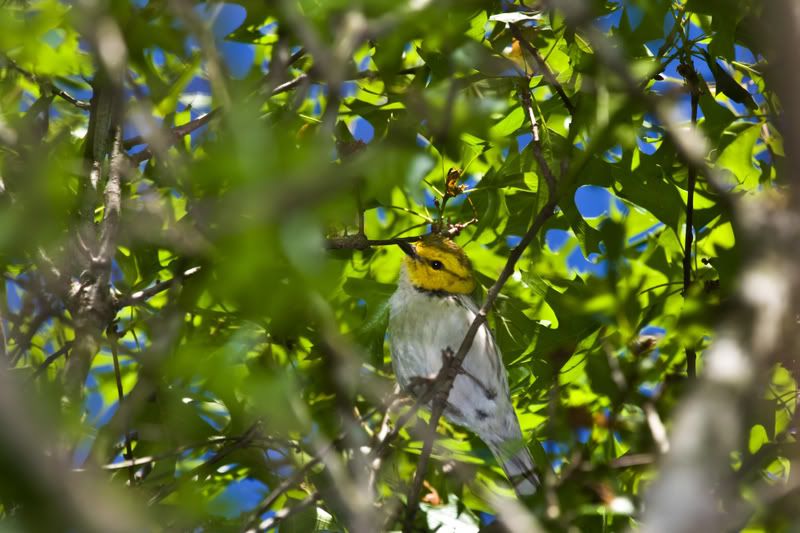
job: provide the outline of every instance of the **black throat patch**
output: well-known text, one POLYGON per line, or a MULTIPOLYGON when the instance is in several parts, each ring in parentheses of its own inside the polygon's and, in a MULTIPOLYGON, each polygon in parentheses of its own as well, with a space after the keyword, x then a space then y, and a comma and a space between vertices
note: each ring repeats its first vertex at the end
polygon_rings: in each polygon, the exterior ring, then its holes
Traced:
POLYGON ((418 286, 414 286, 414 289, 419 292, 427 295, 431 297, 444 298, 449 297, 453 297, 453 294, 443 290, 426 289, 418 286))

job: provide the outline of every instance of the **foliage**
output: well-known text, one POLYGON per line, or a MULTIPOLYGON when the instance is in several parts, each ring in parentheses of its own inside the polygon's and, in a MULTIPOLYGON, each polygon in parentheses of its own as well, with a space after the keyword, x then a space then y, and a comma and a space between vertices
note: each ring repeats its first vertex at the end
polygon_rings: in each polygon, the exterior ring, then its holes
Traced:
MULTIPOLYGON (((393 405, 393 378, 385 337, 388 305, 403 252, 377 241, 424 234, 431 224, 461 224, 460 236, 484 292, 497 278, 508 256, 549 198, 537 146, 557 180, 557 206, 496 300, 490 320, 505 361, 522 429, 547 478, 546 489, 526 506, 544 529, 621 530, 640 522, 645 492, 658 474, 658 459, 669 447, 676 408, 693 385, 687 377, 687 350, 699 354, 698 376, 719 315, 733 299, 745 247, 727 196, 777 197, 781 184, 782 138, 774 122, 780 104, 764 75, 766 50, 757 30, 763 7, 756 0, 621 1, 553 4, 538 12, 514 2, 438 1, 188 3, 184 1, 74 2, 7 2, 0 10, 0 259, 6 282, 1 304, 8 398, 0 397, 4 430, 20 438, 0 437, 0 507, 5 527, 23 529, 99 529, 82 502, 52 492, 86 482, 99 500, 128 500, 111 522, 123 531, 143 522, 156 529, 220 531, 281 524, 282 531, 399 529, 422 443, 426 411, 399 426, 411 404, 393 405), (34 467, 52 459, 64 485, 34 467), (693 243, 684 264, 688 212, 693 243), (529 89, 536 131, 522 96, 529 89), (25 441, 29 425, 45 440, 25 441), (103 262, 104 238, 111 244, 110 261, 103 262), (114 172, 122 190, 115 209, 114 172), (124 124, 115 153, 115 124, 124 124), (374 460, 385 440, 385 458, 374 460)), ((416 525, 425 530, 449 519, 465 531, 486 528, 502 510, 490 494, 512 495, 499 467, 476 436, 442 421, 416 525)), ((774 363, 748 437, 730 461, 743 493, 761 476, 780 486, 788 477, 795 416, 796 368, 774 363)), ((745 499, 740 527, 772 529, 796 517, 796 510, 745 499)))

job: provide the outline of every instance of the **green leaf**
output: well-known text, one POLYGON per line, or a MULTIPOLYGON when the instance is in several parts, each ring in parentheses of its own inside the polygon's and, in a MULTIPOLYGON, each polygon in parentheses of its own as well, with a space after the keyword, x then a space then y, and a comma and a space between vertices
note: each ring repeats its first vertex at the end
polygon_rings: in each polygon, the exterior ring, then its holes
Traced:
POLYGON ((720 65, 703 49, 703 54, 716 82, 717 95, 723 93, 732 100, 738 103, 746 105, 748 109, 753 110, 759 109, 750 93, 743 87, 720 65))
POLYGON ((750 429, 750 435, 748 445, 748 449, 751 454, 755 453, 765 444, 769 442, 769 438, 766 430, 763 425, 757 424, 750 429))
POLYGON ((760 171, 754 164, 753 152, 761 131, 761 123, 748 127, 743 131, 738 133, 735 138, 723 151, 715 162, 715 166, 720 169, 730 171, 738 185, 747 189, 752 189, 758 185, 760 175, 760 171))
POLYGON ((489 133, 491 139, 502 139, 510 136, 521 128, 525 120, 524 112, 521 106, 517 106, 501 120, 490 128, 489 133))
MULTIPOLYGON (((639 152, 639 165, 631 172, 619 172, 618 182, 621 187, 618 192, 619 196, 633 203, 646 209, 662 222, 673 230, 676 234, 680 234, 680 226, 685 204, 675 184, 666 180, 664 176, 666 168, 662 150, 651 156, 639 152)), ((632 164, 633 153, 625 154, 623 161, 619 164, 624 168, 630 168, 632 164)))

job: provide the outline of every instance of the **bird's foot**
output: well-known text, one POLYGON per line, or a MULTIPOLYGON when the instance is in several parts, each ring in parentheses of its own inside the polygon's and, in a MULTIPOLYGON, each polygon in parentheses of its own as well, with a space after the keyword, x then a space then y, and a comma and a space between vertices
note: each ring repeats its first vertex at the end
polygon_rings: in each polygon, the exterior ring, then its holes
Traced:
POLYGON ((418 398, 422 397, 426 392, 434 387, 437 380, 437 377, 416 376, 412 376, 409 380, 405 390, 415 397, 418 398))
POLYGON ((442 368, 444 371, 444 376, 453 381, 457 375, 464 370, 460 367, 460 363, 456 359, 453 351, 448 345, 442 352, 442 368))

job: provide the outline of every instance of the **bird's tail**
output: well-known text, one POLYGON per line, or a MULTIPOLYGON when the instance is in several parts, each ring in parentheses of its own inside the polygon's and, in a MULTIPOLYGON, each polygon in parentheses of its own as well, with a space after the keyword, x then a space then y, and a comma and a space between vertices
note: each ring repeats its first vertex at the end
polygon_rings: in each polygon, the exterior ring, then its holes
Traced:
POLYGON ((540 481, 535 471, 535 465, 532 456, 523 442, 487 442, 490 449, 508 477, 518 496, 529 496, 535 493, 540 485, 540 481))

